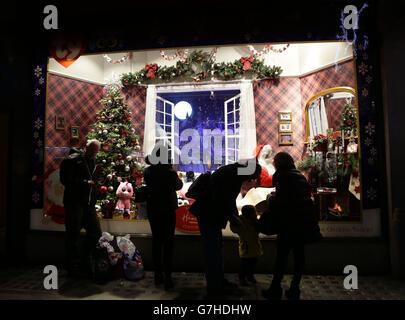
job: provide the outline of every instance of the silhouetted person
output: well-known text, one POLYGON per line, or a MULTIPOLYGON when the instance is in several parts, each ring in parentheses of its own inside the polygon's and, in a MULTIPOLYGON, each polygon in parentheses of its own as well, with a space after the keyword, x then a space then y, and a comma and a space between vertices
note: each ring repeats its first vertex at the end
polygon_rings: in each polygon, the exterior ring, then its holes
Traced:
POLYGON ((176 191, 181 189, 183 184, 172 167, 168 150, 166 146, 157 145, 152 152, 146 159, 146 163, 151 165, 144 170, 144 179, 148 189, 147 204, 147 212, 152 234, 152 250, 155 273, 154 277, 156 286, 164 282, 165 290, 173 289, 173 282, 171 277, 172 269, 172 263, 174 244, 174 237, 176 221, 175 211, 178 206, 176 191), (163 262, 162 259, 162 250, 163 252, 163 262))
POLYGON ((259 256, 263 255, 262 246, 259 237, 257 214, 255 207, 251 205, 246 205, 242 207, 242 216, 239 216, 239 219, 232 219, 230 222, 231 231, 239 235, 239 244, 240 268, 239 279, 241 285, 248 285, 247 280, 252 283, 256 283, 256 280, 254 276, 255 267, 259 256))
POLYGON ((259 178, 261 168, 254 158, 254 163, 253 168, 253 172, 249 171, 241 175, 238 169, 246 169, 247 162, 243 164, 239 163, 229 164, 218 169, 211 175, 209 185, 206 193, 203 199, 197 200, 190 208, 190 212, 194 214, 197 218, 204 248, 206 271, 207 292, 209 296, 214 296, 223 294, 225 289, 234 289, 238 285, 229 283, 224 277, 223 256, 222 229, 225 229, 228 222, 233 216, 238 216, 238 211, 236 205, 236 199, 241 189, 243 182, 259 178))
POLYGON ((276 171, 273 176, 273 184, 276 189, 275 195, 268 196, 268 205, 270 211, 275 210, 280 216, 280 220, 279 231, 277 237, 277 250, 274 275, 269 290, 263 290, 263 296, 270 299, 281 299, 282 295, 281 283, 285 270, 288 259, 289 252, 292 250, 294 257, 294 273, 289 290, 285 291, 288 299, 299 299, 300 293, 300 283, 304 269, 305 261, 305 253, 304 248, 305 244, 314 241, 320 240, 322 236, 319 231, 316 215, 311 197, 310 186, 305 178, 295 167, 293 159, 287 152, 279 152, 274 158, 274 164, 276 171))
POLYGON ((64 202, 65 214, 66 242, 67 266, 68 274, 72 276, 79 276, 81 267, 85 269, 86 272, 90 272, 90 256, 101 236, 101 230, 99 220, 96 213, 95 208, 97 192, 96 184, 97 168, 95 158, 100 149, 100 142, 96 140, 89 140, 86 145, 85 152, 74 148, 67 158, 61 163, 60 174, 60 181, 65 186, 63 204, 64 202), (84 261, 80 261, 79 246, 80 232, 83 227, 86 231, 86 246, 84 254, 84 261))

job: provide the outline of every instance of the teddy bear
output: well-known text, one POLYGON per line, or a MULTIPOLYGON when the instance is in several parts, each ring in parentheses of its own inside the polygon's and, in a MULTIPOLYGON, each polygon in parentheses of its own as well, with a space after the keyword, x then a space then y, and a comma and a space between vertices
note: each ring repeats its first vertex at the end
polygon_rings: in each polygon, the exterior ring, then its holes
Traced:
POLYGON ((125 219, 129 219, 130 217, 129 212, 131 205, 130 200, 133 195, 133 188, 131 183, 125 182, 121 182, 116 192, 118 199, 115 210, 122 212, 123 212, 123 218, 125 219))

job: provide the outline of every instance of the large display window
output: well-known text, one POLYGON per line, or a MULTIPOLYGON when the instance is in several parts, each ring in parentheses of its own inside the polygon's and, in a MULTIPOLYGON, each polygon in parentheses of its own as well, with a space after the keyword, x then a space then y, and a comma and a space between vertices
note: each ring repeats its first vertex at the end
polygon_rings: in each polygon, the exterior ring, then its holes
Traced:
MULTIPOLYGON (((58 59, 57 50, 53 56, 46 56, 46 65, 37 65, 34 72, 38 87, 35 94, 34 115, 38 115, 33 128, 33 146, 36 157, 33 176, 33 204, 31 212, 31 229, 64 231, 63 185, 59 182, 59 165, 73 147, 83 148, 87 139, 96 138, 102 142, 102 149, 97 158, 100 167, 99 200, 96 206, 103 230, 115 233, 150 233, 145 203, 139 202, 132 196, 130 210, 116 210, 117 190, 123 181, 130 182, 135 187, 143 184, 144 157, 150 153, 156 143, 162 143, 168 146, 184 186, 178 193, 179 203, 177 233, 198 234, 195 218, 186 210, 192 200, 185 197, 187 188, 200 173, 255 155, 270 175, 274 172, 270 159, 279 151, 289 152, 295 160, 297 168, 306 175, 312 187, 312 193, 319 212, 321 230, 325 236, 380 236, 380 211, 370 202, 375 194, 374 187, 364 183, 364 175, 372 176, 370 166, 377 151, 371 139, 375 132, 374 124, 368 119, 362 119, 357 72, 368 72, 364 61, 359 68, 353 47, 344 41, 325 41, 321 42, 298 42, 208 47, 168 48, 141 51, 137 50, 86 53, 74 59, 58 59), (362 159, 363 151, 373 149, 366 165, 362 159)), ((256 192, 242 193, 237 200, 238 207, 270 192, 272 186, 261 186, 256 192)), ((360 95, 364 97, 367 89, 361 88, 360 95)), ((227 227, 223 234, 234 235, 227 227)))

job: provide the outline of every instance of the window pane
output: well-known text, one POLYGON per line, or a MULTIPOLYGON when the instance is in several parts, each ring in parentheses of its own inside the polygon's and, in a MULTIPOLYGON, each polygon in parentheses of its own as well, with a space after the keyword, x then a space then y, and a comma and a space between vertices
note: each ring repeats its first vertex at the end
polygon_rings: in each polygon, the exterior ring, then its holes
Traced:
POLYGON ((240 111, 236 111, 235 114, 235 116, 236 122, 240 122, 240 111))
POLYGON ((158 99, 156 101, 156 111, 160 111, 163 112, 164 108, 164 102, 158 99))
POLYGON ((165 114, 165 123, 167 124, 171 124, 172 119, 171 115, 169 115, 165 114))
POLYGON ((232 111, 231 114, 230 112, 227 116, 227 119, 228 123, 233 123, 234 121, 234 115, 232 111))
POLYGON ((171 114, 172 110, 172 105, 167 103, 166 106, 166 111, 164 112, 171 114))
POLYGON ((164 119, 163 117, 163 113, 159 112, 156 112, 156 122, 160 124, 162 124, 164 119))

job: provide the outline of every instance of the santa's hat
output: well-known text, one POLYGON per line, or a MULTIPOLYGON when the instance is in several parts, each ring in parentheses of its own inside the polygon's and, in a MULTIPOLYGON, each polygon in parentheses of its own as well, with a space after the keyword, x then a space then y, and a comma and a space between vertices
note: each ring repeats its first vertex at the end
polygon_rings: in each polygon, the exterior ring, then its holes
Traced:
POLYGON ((257 158, 259 155, 262 149, 266 144, 261 144, 262 145, 258 145, 256 148, 254 152, 255 157, 257 158))

